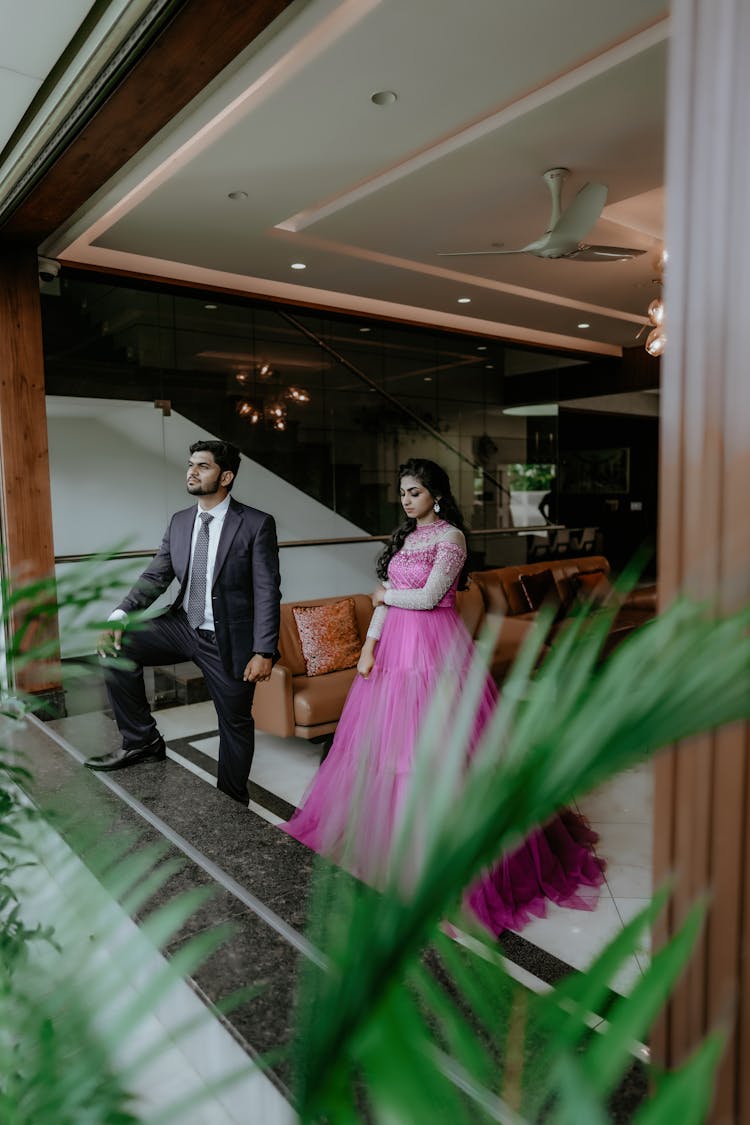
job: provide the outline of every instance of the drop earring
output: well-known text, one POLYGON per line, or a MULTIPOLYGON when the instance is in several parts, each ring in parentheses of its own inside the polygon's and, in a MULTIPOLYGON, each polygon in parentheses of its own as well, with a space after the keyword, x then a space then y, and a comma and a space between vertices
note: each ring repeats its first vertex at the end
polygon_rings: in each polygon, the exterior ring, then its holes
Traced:
POLYGON ((440 510, 440 505, 437 499, 434 503, 433 505, 433 509, 436 514, 439 514, 440 510))

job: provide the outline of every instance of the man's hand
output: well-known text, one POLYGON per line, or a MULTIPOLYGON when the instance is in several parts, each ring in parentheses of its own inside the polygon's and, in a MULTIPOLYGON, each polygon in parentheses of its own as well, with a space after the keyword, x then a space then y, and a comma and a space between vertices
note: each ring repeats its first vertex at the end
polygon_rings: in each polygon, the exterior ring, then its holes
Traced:
POLYGON ((97 641, 96 651, 100 657, 104 658, 117 655, 121 651, 122 645, 122 637, 123 631, 122 627, 113 625, 112 628, 101 633, 97 641))
POLYGON ((258 683, 267 681, 270 678, 273 664, 272 659, 255 654, 248 663, 243 674, 243 680, 250 683, 258 683))

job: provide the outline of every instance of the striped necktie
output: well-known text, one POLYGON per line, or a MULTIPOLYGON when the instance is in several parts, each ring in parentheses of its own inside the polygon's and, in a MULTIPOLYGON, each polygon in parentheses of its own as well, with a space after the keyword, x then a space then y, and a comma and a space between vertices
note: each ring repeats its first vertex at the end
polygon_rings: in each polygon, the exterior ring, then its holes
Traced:
POLYGON ((207 572, 209 540, 209 525, 214 517, 210 513, 200 512, 200 518, 202 523, 198 533, 193 558, 186 613, 189 624, 195 629, 199 628, 205 617, 205 607, 207 572))

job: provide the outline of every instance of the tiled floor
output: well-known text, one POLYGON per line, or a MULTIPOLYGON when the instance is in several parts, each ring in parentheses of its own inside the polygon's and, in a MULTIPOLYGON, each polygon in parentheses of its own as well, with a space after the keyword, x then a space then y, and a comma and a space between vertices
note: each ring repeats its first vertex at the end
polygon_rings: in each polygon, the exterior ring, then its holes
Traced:
MULTIPOLYGON (((290 925, 302 931, 305 923, 304 887, 307 850, 245 811, 215 792, 208 801, 200 800, 204 785, 214 785, 218 741, 215 710, 210 702, 158 711, 158 723, 167 740, 171 762, 113 775, 157 816, 166 817, 176 832, 201 837, 200 849, 290 925), (280 871, 292 884, 279 890, 280 871), (220 836, 214 831, 219 812, 220 836), (227 845, 229 827, 233 843, 227 845)), ((602 948, 645 903, 650 892, 651 768, 645 765, 613 779, 579 804, 600 835, 600 853, 607 861, 607 880, 592 911, 572 911, 550 905, 547 917, 525 927, 520 937, 509 933, 500 938, 512 973, 532 989, 542 990, 570 966, 585 968, 602 948)), ((318 769, 320 747, 298 739, 281 739, 258 732, 251 781, 255 799, 252 808, 266 821, 276 825, 301 799, 318 769)), ((233 961, 223 954, 228 980, 237 966, 244 981, 248 965, 259 966, 255 975, 272 980, 274 995, 278 1001, 278 982, 259 952, 275 942, 272 959, 285 955, 283 979, 292 988, 294 955, 285 938, 270 930, 261 916, 244 917, 242 905, 223 891, 231 918, 243 921, 233 961)), ((183 1046, 139 1088, 144 1106, 154 1110, 187 1080, 180 1077, 185 1068, 204 1083, 212 1077, 211 1060, 227 1058, 223 1046, 195 1033, 195 1059, 183 1046)), ((275 1088, 261 1083, 252 1094, 249 1087, 216 1104, 215 1117, 185 1117, 192 1123, 289 1120, 289 1105, 275 1088), (241 1117, 242 1099, 259 1107, 267 1099, 269 1109, 241 1117)), ((48 732, 56 731, 77 748, 78 760, 119 742, 114 724, 101 713, 88 713, 43 725, 48 732)), ((277 1007, 292 1008, 288 996, 271 1009, 260 1011, 235 1028, 244 1041, 257 1047, 258 1027, 274 1024, 272 1042, 260 1044, 260 1051, 285 1040, 284 1020, 273 1022, 277 1007)), ((645 948, 623 968, 614 986, 626 992, 638 978, 649 954, 645 948)), ((69 759, 69 770, 97 789, 102 780, 69 759)), ((48 785, 56 788, 59 757, 52 755, 48 785)), ((195 978, 204 991, 217 974, 216 966, 208 964, 206 981, 195 978)), ((256 1082, 259 1076, 250 1072, 247 1082, 256 1082)), ((226 1032, 217 1024, 216 1036, 226 1032)))
MULTIPOLYGON (((600 836, 598 851, 607 862, 606 881, 594 910, 587 912, 550 906, 546 918, 534 920, 521 931, 523 938, 576 968, 585 968, 608 941, 650 900, 651 882, 652 765, 646 763, 615 778, 581 800, 578 805, 600 836)), ((283 739, 257 731, 252 781, 297 806, 318 768, 320 748, 297 738, 283 739)), ((192 746, 215 761, 218 751, 218 735, 214 733, 215 717, 212 703, 200 703, 159 712, 159 724, 168 742, 188 738, 192 746)), ((627 991, 638 977, 649 957, 646 946, 623 969, 614 983, 619 991, 627 991)), ((281 818, 254 804, 253 809, 275 824, 281 818)))

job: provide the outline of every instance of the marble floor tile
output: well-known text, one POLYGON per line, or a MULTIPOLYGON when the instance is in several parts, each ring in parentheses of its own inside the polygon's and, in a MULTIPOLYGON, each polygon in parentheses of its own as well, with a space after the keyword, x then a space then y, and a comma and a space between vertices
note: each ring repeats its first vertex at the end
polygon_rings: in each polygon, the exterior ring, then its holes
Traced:
POLYGON ((599 834, 600 840, 596 850, 607 861, 606 879, 614 898, 648 898, 652 892, 652 837, 650 825, 623 822, 603 823, 592 821, 592 825, 599 834))
POLYGON ((590 793, 580 798, 577 803, 582 811, 591 822, 652 824, 653 812, 653 767, 651 761, 637 766, 614 777, 590 793))
MULTIPOLYGON (((574 910, 550 905, 546 918, 533 920, 520 932, 524 938, 578 969, 586 969, 601 951, 622 929, 622 919, 611 896, 603 895, 595 911, 589 912, 574 910)), ((637 960, 633 957, 620 971, 612 982, 612 987, 617 991, 627 991, 641 971, 637 960)))
POLYGON ((192 734, 200 734, 204 732, 213 732, 217 730, 217 717, 215 708, 211 700, 157 711, 155 716, 160 730, 166 740, 186 737, 192 734))
MULTIPOLYGON (((298 806, 305 792, 318 770, 320 759, 320 747, 303 739, 291 738, 287 739, 257 731, 251 775, 252 781, 294 805, 298 806)), ((214 760, 218 762, 219 735, 206 738, 191 739, 191 745, 214 760)))
MULTIPOLYGON (((615 903, 624 924, 632 920, 637 914, 648 906, 650 898, 616 898, 615 903)), ((650 958, 651 944, 651 933, 648 928, 642 935, 636 955, 642 965, 647 964, 650 958)))

